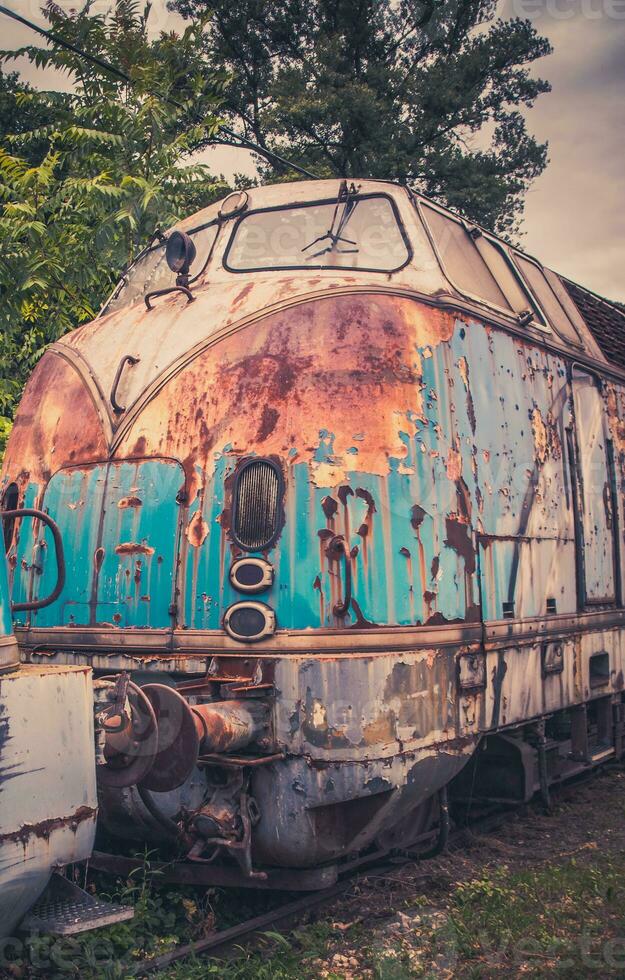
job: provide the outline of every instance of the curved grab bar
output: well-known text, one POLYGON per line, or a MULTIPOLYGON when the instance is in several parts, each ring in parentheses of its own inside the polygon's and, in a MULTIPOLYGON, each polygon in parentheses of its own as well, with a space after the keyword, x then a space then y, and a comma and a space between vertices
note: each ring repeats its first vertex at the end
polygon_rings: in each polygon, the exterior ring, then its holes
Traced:
POLYGON ((19 519, 25 517, 32 517, 47 525, 51 530, 54 542, 58 573, 57 580, 54 590, 45 598, 23 603, 12 603, 13 612, 22 611, 30 611, 43 608, 51 604, 58 598, 62 591, 66 580, 66 569, 64 553, 60 529, 54 520, 47 513, 36 509, 25 508, 0 512, 1 519, 19 519))
POLYGON ((339 617, 343 617, 347 615, 350 609, 352 598, 352 582, 350 554, 345 541, 341 535, 335 535, 328 544, 327 549, 328 557, 332 560, 337 560, 342 553, 344 558, 345 570, 345 594, 343 600, 335 604, 333 610, 335 616, 339 617))
POLYGON ((187 298, 187 304, 193 302, 196 298, 186 286, 178 283, 177 285, 153 291, 145 295, 144 299, 148 312, 154 308, 150 301, 156 297, 168 294, 172 292, 182 292, 187 298))
POLYGON ((124 369, 127 363, 133 365, 138 363, 140 358, 131 355, 124 355, 121 360, 118 366, 113 382, 110 395, 110 402, 116 414, 121 414, 127 409, 117 401, 117 391, 121 378, 124 369))

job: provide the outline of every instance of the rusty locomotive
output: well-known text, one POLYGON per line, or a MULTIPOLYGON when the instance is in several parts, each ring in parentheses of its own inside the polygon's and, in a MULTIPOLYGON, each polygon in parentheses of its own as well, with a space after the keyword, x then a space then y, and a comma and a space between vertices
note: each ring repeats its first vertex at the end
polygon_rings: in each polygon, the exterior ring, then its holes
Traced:
MULTIPOLYGON (((58 526, 67 558, 67 581, 54 603, 14 619, 24 659, 31 664, 88 666, 113 682, 120 717, 98 768, 100 820, 112 836, 177 842, 184 880, 313 889, 330 883, 350 858, 444 836, 448 787, 457 799, 525 799, 582 768, 623 753, 625 361, 618 345, 624 310, 572 285, 526 254, 402 186, 388 182, 331 180, 291 183, 236 192, 154 239, 124 276, 98 318, 64 337, 44 354, 25 391, 3 465, 4 508, 38 507, 58 526)), ((18 519, 8 541, 14 603, 36 600, 54 577, 49 534, 42 524, 29 534, 18 519)))

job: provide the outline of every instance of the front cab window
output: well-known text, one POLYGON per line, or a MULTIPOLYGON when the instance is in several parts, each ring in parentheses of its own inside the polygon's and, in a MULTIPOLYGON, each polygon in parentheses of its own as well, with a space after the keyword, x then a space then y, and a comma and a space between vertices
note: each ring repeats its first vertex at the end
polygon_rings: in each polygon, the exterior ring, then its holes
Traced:
POLYGON ((365 271, 394 272, 406 265, 411 256, 409 244, 394 203, 391 198, 383 194, 361 195, 348 193, 338 199, 252 211, 240 218, 235 228, 224 257, 225 268, 233 272, 247 272, 280 269, 306 269, 345 268, 365 271))

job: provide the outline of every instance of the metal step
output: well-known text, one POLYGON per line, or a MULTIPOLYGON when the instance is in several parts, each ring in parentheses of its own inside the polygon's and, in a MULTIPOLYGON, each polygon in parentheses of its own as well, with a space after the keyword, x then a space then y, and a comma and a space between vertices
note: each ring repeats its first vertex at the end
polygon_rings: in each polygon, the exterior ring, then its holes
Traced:
POLYGON ((20 929, 24 931, 45 933, 62 936, 72 935, 128 920, 133 918, 134 910, 130 907, 103 901, 88 893, 64 877, 55 873, 42 896, 22 921, 20 929))

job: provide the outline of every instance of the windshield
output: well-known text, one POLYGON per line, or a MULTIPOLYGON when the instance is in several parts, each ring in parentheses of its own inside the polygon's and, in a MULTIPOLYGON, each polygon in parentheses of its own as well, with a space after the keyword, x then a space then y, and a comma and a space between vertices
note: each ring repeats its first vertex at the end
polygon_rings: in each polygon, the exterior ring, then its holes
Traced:
POLYGON ((397 271, 410 259, 410 249, 392 200, 384 195, 357 196, 348 194, 337 200, 255 211, 243 216, 237 223, 224 258, 226 269, 237 272, 292 268, 345 268, 386 272, 397 271))
MULTIPOLYGON (((143 251, 125 274, 115 292, 102 311, 107 314, 143 299, 148 292, 174 286, 176 282, 176 274, 168 266, 165 255, 166 237, 163 240, 143 251)), ((191 282, 204 270, 211 253, 218 231, 217 221, 210 224, 188 231, 196 247, 196 255, 190 271, 191 282)))

